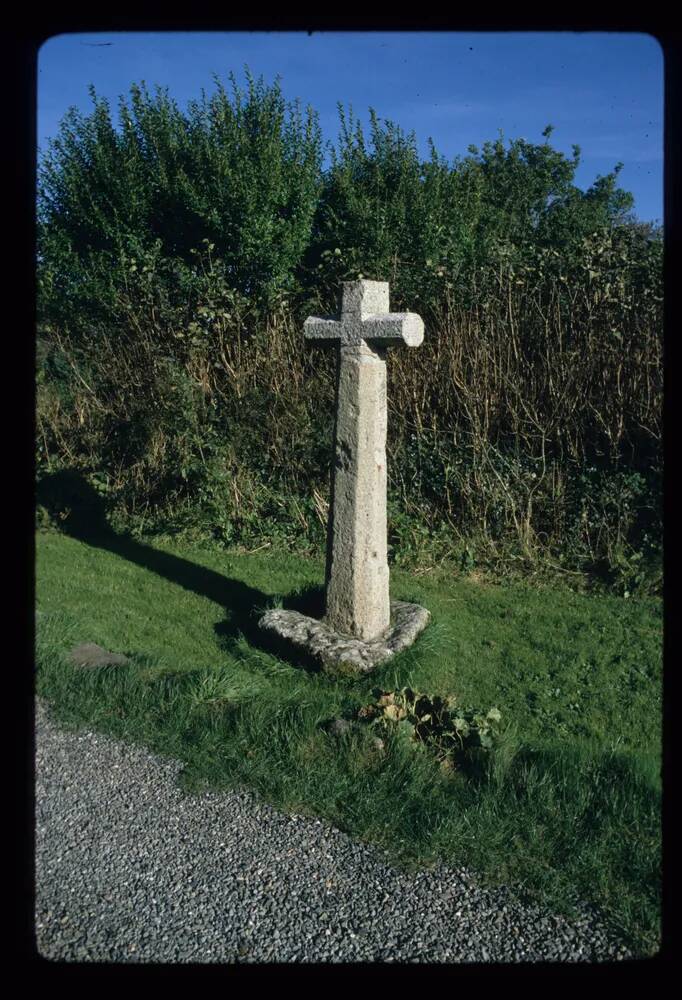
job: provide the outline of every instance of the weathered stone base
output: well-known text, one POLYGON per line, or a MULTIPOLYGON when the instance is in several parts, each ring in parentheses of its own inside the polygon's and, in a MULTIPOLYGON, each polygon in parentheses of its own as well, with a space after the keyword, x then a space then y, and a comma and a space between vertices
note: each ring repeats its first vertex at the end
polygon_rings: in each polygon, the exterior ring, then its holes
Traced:
POLYGON ((431 620, 430 612, 419 605, 398 601, 391 601, 391 624, 382 637, 371 641, 365 641, 335 632, 322 620, 314 619, 294 610, 274 609, 267 611, 259 621, 259 627, 271 636, 286 640, 305 656, 313 658, 325 672, 336 674, 356 674, 369 673, 378 665, 392 656, 413 644, 416 638, 431 620))

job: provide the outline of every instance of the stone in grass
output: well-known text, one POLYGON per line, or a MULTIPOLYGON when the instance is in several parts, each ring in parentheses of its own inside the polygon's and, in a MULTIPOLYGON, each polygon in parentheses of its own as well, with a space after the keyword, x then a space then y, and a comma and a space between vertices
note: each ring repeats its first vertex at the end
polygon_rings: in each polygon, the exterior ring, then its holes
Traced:
MULTIPOLYGON (((360 732, 363 727, 358 721, 341 718, 335 718, 330 720, 323 725, 323 729, 330 735, 334 737, 342 737, 347 734, 360 732)), ((375 749, 382 751, 385 749, 385 741, 378 737, 372 737, 372 743, 375 749)))
POLYGON ((341 718, 336 718, 329 721, 324 727, 326 731, 329 735, 340 737, 345 735, 350 732, 358 729, 357 723, 341 718))
POLYGON ((78 667, 95 668, 106 666, 118 666, 127 664, 130 660, 122 654, 111 652, 94 643, 84 643, 76 646, 67 654, 68 661, 73 665, 78 667))

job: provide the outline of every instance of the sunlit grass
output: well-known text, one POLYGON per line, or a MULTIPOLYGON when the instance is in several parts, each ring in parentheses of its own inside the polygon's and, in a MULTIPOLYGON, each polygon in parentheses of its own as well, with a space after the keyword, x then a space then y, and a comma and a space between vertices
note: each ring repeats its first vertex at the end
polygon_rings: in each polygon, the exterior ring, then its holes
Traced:
POLYGON ((324 566, 283 553, 248 555, 118 539, 92 544, 55 534, 41 534, 37 543, 37 634, 38 692, 50 701, 63 725, 88 725, 183 759, 185 787, 249 785, 278 806, 325 817, 357 836, 388 848, 399 863, 424 866, 439 858, 472 865, 492 879, 515 881, 557 907, 580 897, 599 904, 616 927, 644 954, 656 949, 659 937, 661 646, 661 604, 656 598, 634 600, 512 585, 481 584, 440 571, 417 579, 399 571, 392 572, 392 596, 422 602, 434 618, 415 646, 364 679, 335 682, 258 648, 257 610, 323 584, 324 566), (456 694, 464 705, 499 708, 507 727, 484 782, 443 773, 427 754, 390 738, 382 753, 366 731, 333 740, 319 724, 363 705, 375 684, 386 689, 405 686, 433 694, 456 694), (73 644, 89 641, 128 655, 127 667, 92 671, 69 668, 63 655, 73 644))

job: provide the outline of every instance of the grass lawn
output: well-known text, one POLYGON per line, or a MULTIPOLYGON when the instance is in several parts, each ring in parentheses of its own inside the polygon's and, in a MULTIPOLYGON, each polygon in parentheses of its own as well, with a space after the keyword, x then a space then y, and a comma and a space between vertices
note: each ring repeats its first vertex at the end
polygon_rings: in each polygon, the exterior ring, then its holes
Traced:
POLYGON ((433 622, 415 645, 364 679, 331 680, 258 647, 257 612, 282 597, 285 604, 320 599, 324 564, 270 551, 246 555, 157 541, 147 544, 109 534, 94 542, 49 532, 37 535, 37 656, 37 687, 65 726, 89 726, 182 759, 187 790, 245 784, 279 807, 325 817, 355 836, 389 849, 397 863, 424 867, 437 859, 469 865, 494 881, 512 882, 558 909, 578 898, 594 901, 640 954, 652 954, 660 945, 660 803, 662 608, 660 599, 630 599, 480 582, 441 569, 422 577, 391 571, 392 596, 428 606, 433 622), (319 725, 371 701, 371 688, 395 689, 405 685, 428 694, 455 694, 463 706, 500 709, 506 729, 485 776, 476 780, 445 771, 421 748, 389 737, 382 752, 364 731, 333 738, 319 725), (62 654, 79 642, 93 642, 131 657, 129 666, 92 671, 69 668, 62 654))

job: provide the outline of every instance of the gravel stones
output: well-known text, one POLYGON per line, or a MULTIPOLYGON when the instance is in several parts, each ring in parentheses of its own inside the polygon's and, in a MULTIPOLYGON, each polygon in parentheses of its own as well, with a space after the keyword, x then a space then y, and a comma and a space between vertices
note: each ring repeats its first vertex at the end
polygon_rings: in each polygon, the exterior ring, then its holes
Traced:
POLYGON ((630 957, 587 906, 574 921, 522 903, 510 889, 484 889, 470 870, 444 866, 410 875, 394 870, 380 850, 358 843, 325 822, 278 812, 245 790, 187 796, 176 783, 182 764, 91 732, 59 732, 39 700, 36 711, 36 930, 38 950, 45 958, 70 962, 160 963, 379 962, 395 963, 607 961, 630 957))
POLYGON ((265 633, 288 642, 305 657, 312 657, 324 671, 331 674, 352 673, 369 673, 379 664, 412 644, 431 619, 429 611, 417 604, 399 601, 390 601, 391 623, 387 632, 379 639, 366 641, 336 632, 325 621, 312 618, 297 611, 285 609, 270 609, 261 618, 258 625, 265 633))

